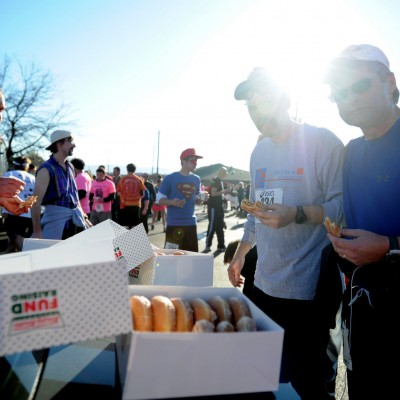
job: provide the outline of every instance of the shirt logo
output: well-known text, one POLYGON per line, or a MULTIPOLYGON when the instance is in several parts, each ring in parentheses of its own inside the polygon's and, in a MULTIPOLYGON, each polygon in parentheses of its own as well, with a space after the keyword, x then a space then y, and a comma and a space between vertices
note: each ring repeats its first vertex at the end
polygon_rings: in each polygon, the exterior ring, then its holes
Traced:
POLYGON ((181 192, 186 199, 189 199, 195 192, 196 194, 196 186, 192 183, 182 183, 184 184, 179 184, 177 185, 177 189, 181 192))

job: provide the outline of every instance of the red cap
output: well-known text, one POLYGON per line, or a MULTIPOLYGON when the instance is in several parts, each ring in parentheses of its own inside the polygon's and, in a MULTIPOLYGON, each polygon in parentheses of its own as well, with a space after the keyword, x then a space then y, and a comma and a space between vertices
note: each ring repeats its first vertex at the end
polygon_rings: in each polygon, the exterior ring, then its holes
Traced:
POLYGON ((196 154, 196 152, 194 148, 190 148, 185 150, 181 153, 180 159, 183 160, 189 157, 197 157, 199 159, 204 158, 201 156, 196 154))

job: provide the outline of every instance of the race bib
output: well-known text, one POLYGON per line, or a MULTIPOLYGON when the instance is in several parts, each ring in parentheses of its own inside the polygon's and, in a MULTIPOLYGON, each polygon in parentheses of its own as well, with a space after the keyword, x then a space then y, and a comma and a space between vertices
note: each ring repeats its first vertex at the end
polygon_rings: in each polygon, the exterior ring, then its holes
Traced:
POLYGON ((103 212, 104 210, 103 204, 99 203, 97 205, 96 203, 95 210, 98 212, 103 212))
MULTIPOLYGON (((256 189, 255 194, 255 200, 267 205, 280 204, 282 204, 283 200, 283 188, 269 188, 267 189, 256 189)), ((260 222, 256 217, 255 220, 256 223, 260 223, 260 222)))
POLYGON ((269 188, 267 189, 257 189, 255 193, 256 201, 259 201, 266 205, 281 204, 283 203, 283 188, 269 188))

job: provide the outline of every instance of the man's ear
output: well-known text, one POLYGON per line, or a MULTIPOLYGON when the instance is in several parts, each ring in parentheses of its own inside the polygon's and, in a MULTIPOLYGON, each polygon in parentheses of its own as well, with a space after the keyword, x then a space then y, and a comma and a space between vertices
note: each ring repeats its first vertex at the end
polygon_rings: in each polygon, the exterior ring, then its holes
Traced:
POLYGON ((393 95, 397 88, 397 86, 396 79, 394 73, 390 72, 388 75, 388 82, 390 91, 393 95))
POLYGON ((289 110, 289 109, 291 106, 291 101, 290 97, 286 94, 283 94, 282 97, 282 104, 284 108, 284 109, 289 110))

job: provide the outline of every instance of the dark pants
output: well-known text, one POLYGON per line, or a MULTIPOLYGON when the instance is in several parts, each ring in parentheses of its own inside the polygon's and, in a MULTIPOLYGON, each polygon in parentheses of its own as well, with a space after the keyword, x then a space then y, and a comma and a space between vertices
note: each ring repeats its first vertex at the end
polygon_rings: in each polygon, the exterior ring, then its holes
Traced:
POLYGON ((347 343, 349 343, 352 367, 347 369, 349 400, 382 399, 393 399, 399 397, 399 389, 397 379, 399 379, 399 371, 398 362, 400 358, 400 352, 398 328, 400 305, 399 289, 400 285, 400 264, 390 264, 383 263, 374 265, 362 266, 355 270, 346 288, 343 305, 344 337, 344 347, 348 348, 347 343))
POLYGON ((323 333, 325 324, 319 324, 318 313, 318 308, 315 301, 284 299, 269 296, 256 287, 253 288, 253 301, 256 305, 285 330, 284 337, 281 372, 281 383, 290 381, 302 400, 324 400, 331 399, 326 390, 323 368, 326 361, 326 345, 328 333, 323 333))
POLYGON ((82 232, 84 229, 84 228, 76 226, 76 225, 72 223, 72 219, 67 221, 64 227, 62 238, 62 240, 68 239, 68 238, 73 236, 78 233, 82 232))
POLYGON ((126 206, 125 208, 121 209, 120 210, 120 225, 126 226, 129 229, 140 224, 142 221, 141 222, 140 211, 140 207, 138 206, 126 206))
POLYGON ((120 223, 120 201, 119 197, 117 197, 113 200, 112 207, 112 220, 117 223, 120 223))
POLYGON ((147 234, 149 230, 148 227, 148 214, 143 215, 141 209, 141 222, 143 225, 146 232, 147 234))
POLYGON ((222 205, 219 207, 212 207, 208 206, 208 219, 209 221, 207 233, 206 244, 207 247, 211 247, 214 234, 216 232, 218 243, 218 248, 222 248, 225 247, 224 228, 224 211, 222 205))
POLYGON ((33 231, 32 224, 32 218, 22 217, 10 214, 4 214, 5 224, 4 222, 4 227, 7 233, 7 235, 11 242, 14 242, 17 235, 19 235, 26 238, 30 237, 33 231))

